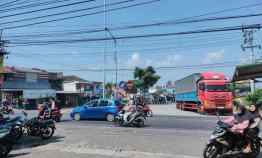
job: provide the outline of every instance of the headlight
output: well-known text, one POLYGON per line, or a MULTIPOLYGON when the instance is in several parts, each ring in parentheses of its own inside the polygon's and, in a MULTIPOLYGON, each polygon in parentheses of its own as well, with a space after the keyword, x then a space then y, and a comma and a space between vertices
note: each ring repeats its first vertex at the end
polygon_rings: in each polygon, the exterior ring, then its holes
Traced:
POLYGON ((208 106, 209 104, 209 103, 206 99, 204 102, 204 106, 208 106))
POLYGON ((215 135, 211 135, 210 138, 210 140, 214 140, 215 139, 219 137, 215 135))
POLYGON ((9 132, 5 132, 0 134, 0 138, 5 137, 8 133, 9 132))

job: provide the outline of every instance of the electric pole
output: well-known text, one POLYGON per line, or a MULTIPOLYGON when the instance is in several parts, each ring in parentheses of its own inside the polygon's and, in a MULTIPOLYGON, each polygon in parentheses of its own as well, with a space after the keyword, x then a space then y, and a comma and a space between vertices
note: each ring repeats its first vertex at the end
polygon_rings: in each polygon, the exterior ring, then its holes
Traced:
POLYGON ((0 84, 1 92, 0 90, 1 96, 1 102, 3 99, 3 92, 2 90, 4 82, 4 63, 5 55, 9 54, 7 53, 5 49, 6 43, 7 43, 9 42, 5 40, 4 41, 2 37, 3 31, 4 30, 0 30, 0 84))
MULTIPOLYGON (((251 50, 250 56, 251 64, 255 64, 256 63, 256 59, 254 50, 257 49, 261 49, 261 45, 257 44, 254 43, 254 33, 257 32, 258 29, 252 28, 253 29, 248 29, 244 27, 243 26, 242 33, 243 31, 243 36, 244 40, 242 45, 241 46, 243 51, 245 51, 249 49, 251 50)), ((250 82, 251 92, 253 93, 255 90, 255 84, 254 80, 256 79, 251 79, 250 82)))
POLYGON ((117 95, 118 81, 118 59, 117 46, 117 42, 116 38, 110 30, 109 28, 106 28, 106 30, 109 34, 113 40, 114 42, 114 54, 115 68, 115 85, 116 83, 115 89, 116 87, 115 94, 115 100, 117 95))
MULTIPOLYGON (((103 99, 105 99, 105 97, 106 89, 105 91, 106 85, 106 70, 105 72, 106 66, 106 55, 107 47, 106 49, 107 45, 107 41, 105 40, 104 50, 103 59, 104 57, 103 62, 104 62, 103 67, 103 99)), ((106 32, 107 24, 107 2, 108 1, 104 0, 104 24, 105 38, 107 38, 107 30, 106 32)))
POLYGON ((261 49, 261 45, 255 44, 254 41, 254 33, 257 32, 258 29, 253 29, 255 28, 249 29, 247 29, 243 27, 242 32, 243 32, 243 36, 244 40, 242 45, 241 46, 243 51, 247 51, 245 50, 249 49, 251 50, 250 57, 251 63, 254 64, 256 63, 256 59, 254 50, 257 49, 261 49))

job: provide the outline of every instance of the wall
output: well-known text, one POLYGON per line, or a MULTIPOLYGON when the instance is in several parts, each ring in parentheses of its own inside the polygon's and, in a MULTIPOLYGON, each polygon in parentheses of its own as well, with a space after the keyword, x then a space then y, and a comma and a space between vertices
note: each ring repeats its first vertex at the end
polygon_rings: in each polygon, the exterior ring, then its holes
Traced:
POLYGON ((76 82, 64 82, 63 85, 63 89, 64 91, 77 92, 76 86, 76 82))

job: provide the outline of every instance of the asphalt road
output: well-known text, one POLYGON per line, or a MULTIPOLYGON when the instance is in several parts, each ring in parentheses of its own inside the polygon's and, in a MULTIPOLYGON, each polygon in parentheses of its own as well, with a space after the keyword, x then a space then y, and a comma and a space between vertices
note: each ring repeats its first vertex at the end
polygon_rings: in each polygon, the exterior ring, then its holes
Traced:
POLYGON ((148 119, 146 128, 128 128, 118 127, 109 122, 101 121, 71 121, 67 114, 61 123, 57 123, 57 129, 54 138, 47 141, 43 141, 37 138, 25 138, 19 142, 14 151, 10 155, 10 157, 29 158, 33 157, 44 158, 48 157, 67 158, 80 158, 84 157, 95 158, 202 158, 202 152, 211 132, 213 129, 217 120, 215 117, 208 117, 158 116, 148 119))

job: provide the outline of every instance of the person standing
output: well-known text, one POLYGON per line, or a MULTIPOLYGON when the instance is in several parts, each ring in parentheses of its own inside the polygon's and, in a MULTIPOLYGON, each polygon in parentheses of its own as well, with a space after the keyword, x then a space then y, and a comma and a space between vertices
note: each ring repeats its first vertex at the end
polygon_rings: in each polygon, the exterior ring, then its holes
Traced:
POLYGON ((55 100, 51 98, 50 100, 51 110, 55 110, 56 108, 55 100))

